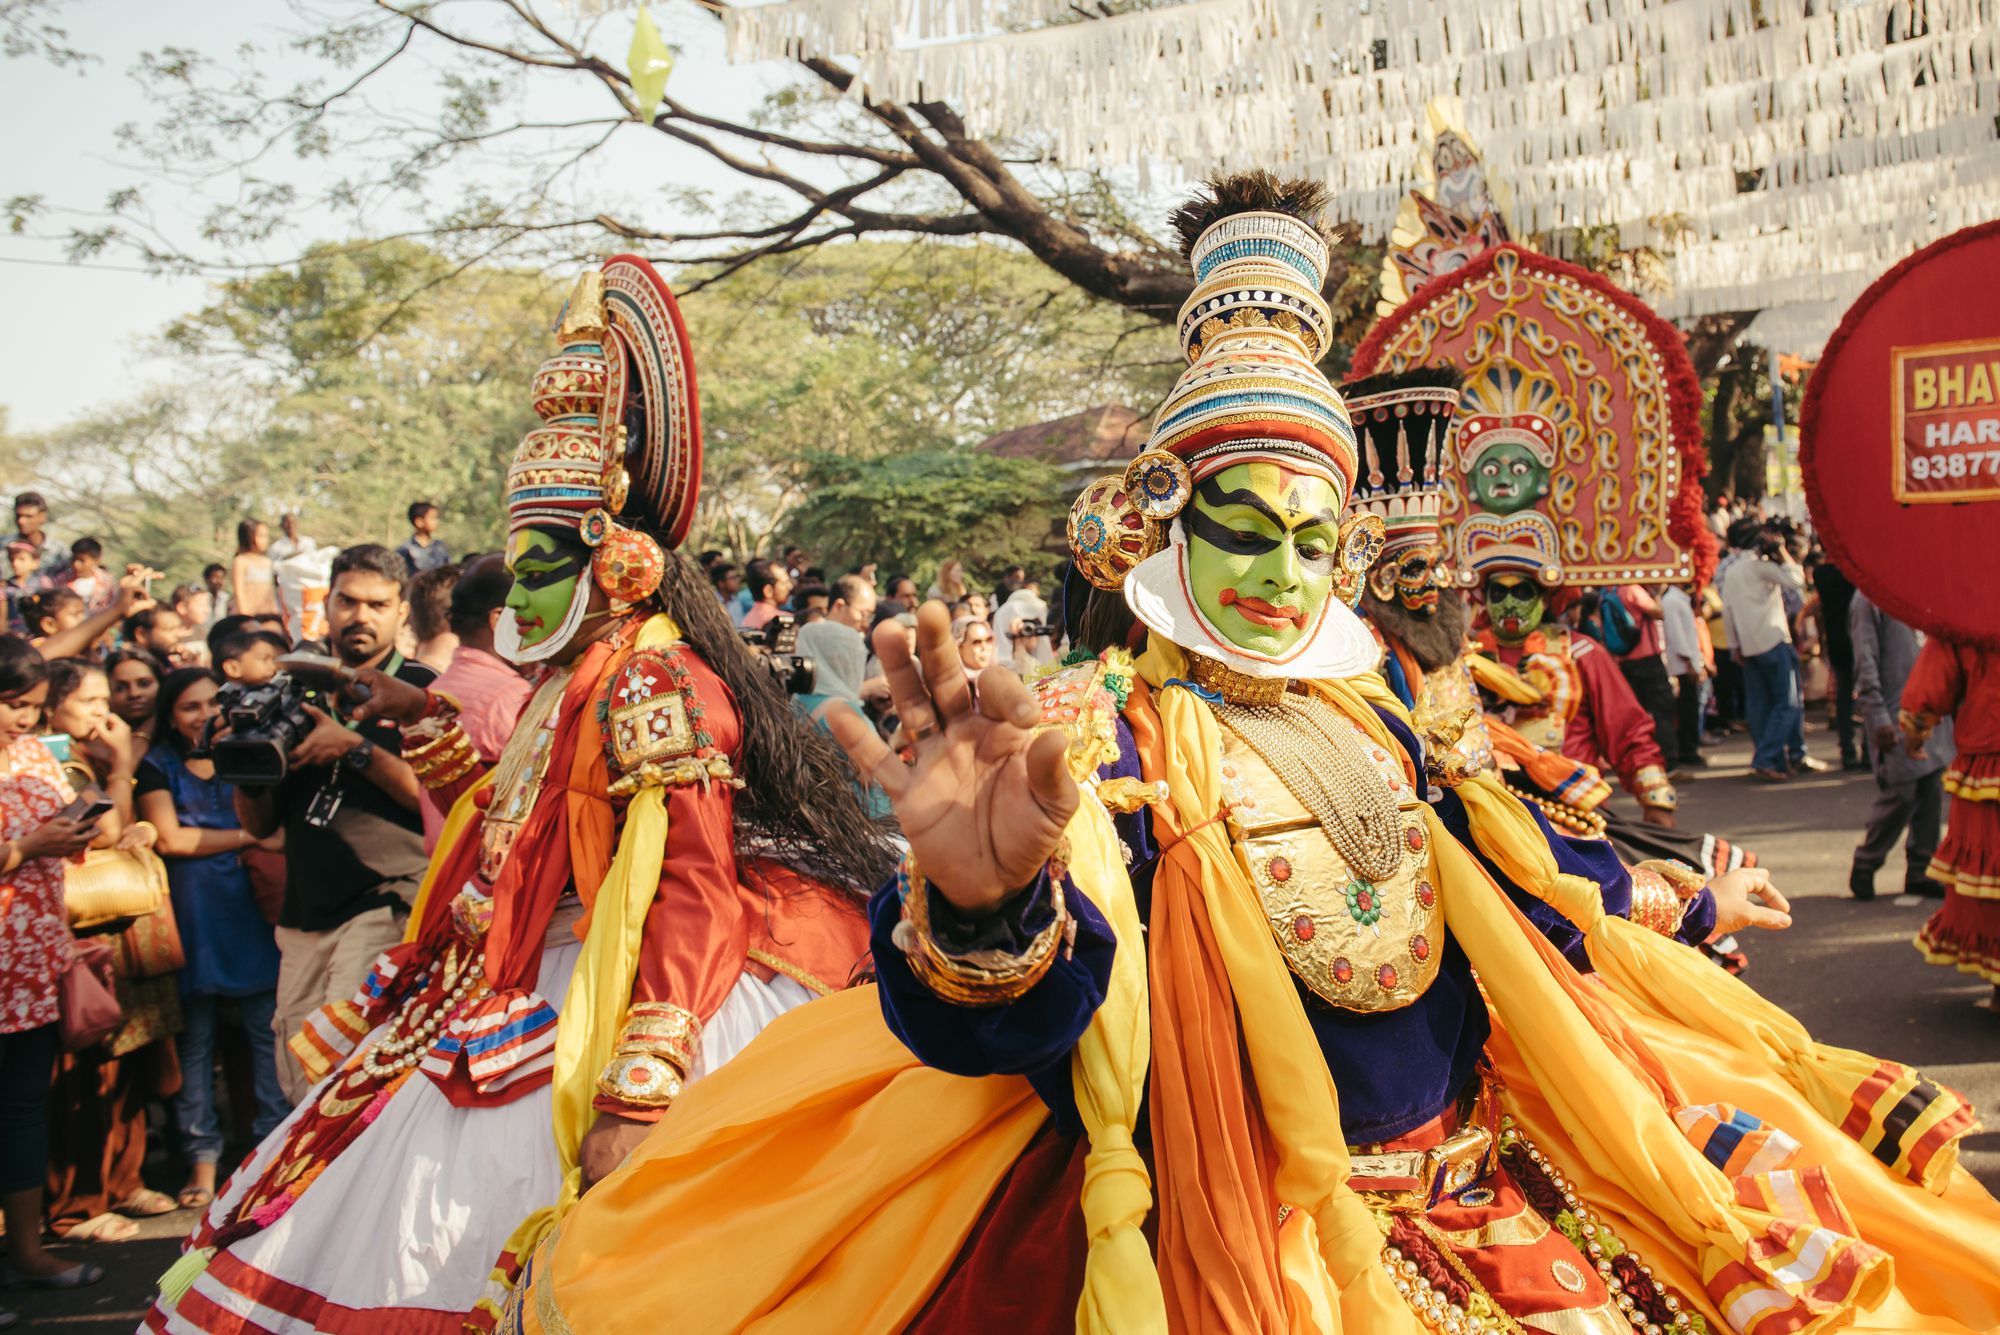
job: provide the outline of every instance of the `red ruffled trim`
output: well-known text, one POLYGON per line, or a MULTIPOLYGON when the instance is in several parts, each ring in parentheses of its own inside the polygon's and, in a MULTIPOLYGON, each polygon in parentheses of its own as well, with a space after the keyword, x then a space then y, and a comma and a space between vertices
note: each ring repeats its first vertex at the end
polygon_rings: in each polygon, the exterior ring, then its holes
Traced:
POLYGON ((1916 947, 1930 963, 1950 966, 2000 985, 2000 900, 1973 898, 1950 891, 1945 902, 1913 940, 1916 947))
POLYGON ((1708 470, 1701 416, 1702 390, 1682 333, 1643 302, 1600 275, 1511 242, 1490 248, 1464 267, 1428 281, 1394 311, 1378 320, 1356 349, 1351 373, 1356 376, 1373 374, 1388 342, 1427 303, 1448 291, 1473 282, 1491 270, 1499 251, 1511 251, 1522 257, 1524 266, 1532 271, 1563 277, 1599 294, 1639 323, 1658 351, 1666 371, 1670 418, 1670 437, 1682 461, 1680 488, 1669 503, 1669 536, 1690 552, 1696 590, 1709 582, 1717 561, 1717 541, 1705 523, 1703 480, 1708 470))
MULTIPOLYGON (((1800 412, 1800 458, 1802 481, 1810 513, 1820 517, 1831 513, 1820 490, 1815 454, 1820 396, 1836 356, 1876 302, 1911 270, 1939 254, 2000 234, 2000 220, 1969 226, 1917 250, 1884 273, 1849 308, 1826 345, 1808 381, 1800 412)), ((1897 587, 1884 585, 1868 577, 1869 564, 1856 559, 1842 532, 1822 522, 1815 528, 1830 560, 1853 578, 1872 602, 1895 618, 1920 629, 1993 648, 2000 648, 2000 633, 1968 633, 1956 623, 1948 627, 1937 619, 1936 608, 1904 596, 1897 587)), ((1871 533, 1853 534, 1858 545, 1877 540, 1871 533)))
MULTIPOLYGON (((2000 803, 1955 797, 1951 801, 1948 830, 1932 859, 1929 876, 1953 887, 1963 896, 1990 901, 2000 901, 2000 803)), ((1996 915, 2000 915, 2000 905, 1996 905, 1996 915)))

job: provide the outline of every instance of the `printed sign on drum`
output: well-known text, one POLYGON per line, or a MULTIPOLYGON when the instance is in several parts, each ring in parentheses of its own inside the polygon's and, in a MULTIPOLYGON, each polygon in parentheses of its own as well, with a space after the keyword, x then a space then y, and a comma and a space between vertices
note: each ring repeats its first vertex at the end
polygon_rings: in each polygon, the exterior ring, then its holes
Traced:
POLYGON ((1892 348, 1893 404, 1893 491, 1897 500, 1907 502, 1962 502, 2000 498, 2000 337, 1892 348))

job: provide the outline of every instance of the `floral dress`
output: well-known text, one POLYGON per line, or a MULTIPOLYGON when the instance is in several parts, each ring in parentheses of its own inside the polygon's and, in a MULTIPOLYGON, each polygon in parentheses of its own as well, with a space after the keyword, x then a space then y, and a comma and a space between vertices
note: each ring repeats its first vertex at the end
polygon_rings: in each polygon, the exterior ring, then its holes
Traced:
MULTIPOLYGON (((0 1033, 22 1032, 58 1021, 57 980, 71 961, 73 948, 64 901, 63 861, 46 857, 26 860, 0 884, 0 1033)), ((37 737, 27 735, 0 751, 0 839, 18 840, 55 817, 74 797, 57 759, 37 737)))

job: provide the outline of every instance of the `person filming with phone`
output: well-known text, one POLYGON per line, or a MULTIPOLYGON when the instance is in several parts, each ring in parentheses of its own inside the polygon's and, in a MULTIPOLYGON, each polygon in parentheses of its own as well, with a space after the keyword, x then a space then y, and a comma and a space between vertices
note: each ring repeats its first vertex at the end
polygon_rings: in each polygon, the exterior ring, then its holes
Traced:
POLYGON ((48 666, 27 639, 0 635, 0 1213, 4 1213, 8 1269, 26 1286, 75 1287, 100 1281, 103 1268, 89 1262, 68 1262, 43 1247, 42 1203, 49 1156, 48 1093, 59 1050, 59 984, 76 959, 64 897, 64 860, 81 854, 100 834, 99 821, 109 802, 79 809, 57 757, 39 737, 48 693, 48 666))
MULTIPOLYGON (((400 555, 377 544, 346 548, 333 562, 326 606, 333 660, 317 672, 289 659, 279 664, 291 672, 257 688, 235 708, 218 698, 232 747, 266 745, 272 758, 261 785, 231 774, 241 826, 257 839, 284 830, 287 868, 284 901, 276 932, 281 958, 274 1020, 280 1081, 294 1105, 306 1097, 309 1083, 287 1043, 320 1007, 352 998, 379 952, 398 943, 426 866, 420 812, 420 785, 400 753, 400 733, 392 723, 353 721, 347 713, 359 700, 342 698, 340 682, 356 669, 373 668, 413 685, 427 686, 436 676, 430 668, 403 659, 394 646, 410 611, 406 597, 407 566, 400 555), (270 719, 268 736, 245 735, 242 718, 270 719)), ((216 751, 218 774, 227 767, 224 750, 216 751)))

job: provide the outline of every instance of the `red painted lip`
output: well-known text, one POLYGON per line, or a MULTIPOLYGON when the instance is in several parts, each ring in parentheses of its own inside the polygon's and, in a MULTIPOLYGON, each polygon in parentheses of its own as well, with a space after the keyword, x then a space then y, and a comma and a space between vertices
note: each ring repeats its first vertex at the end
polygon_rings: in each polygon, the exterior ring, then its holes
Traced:
POLYGON ((538 616, 532 617, 525 617, 517 615, 515 619, 518 633, 525 636, 531 631, 543 628, 544 624, 543 619, 538 616))
POLYGON ((1517 616, 1507 616, 1502 618, 1501 627, 1510 635, 1518 632, 1521 627, 1521 618, 1517 616))
POLYGON ((1305 629, 1307 618, 1302 608, 1278 606, 1261 599, 1245 596, 1233 589, 1223 589, 1217 599, 1223 606, 1233 606, 1242 617, 1254 623, 1275 629, 1290 626, 1300 630, 1305 629))

